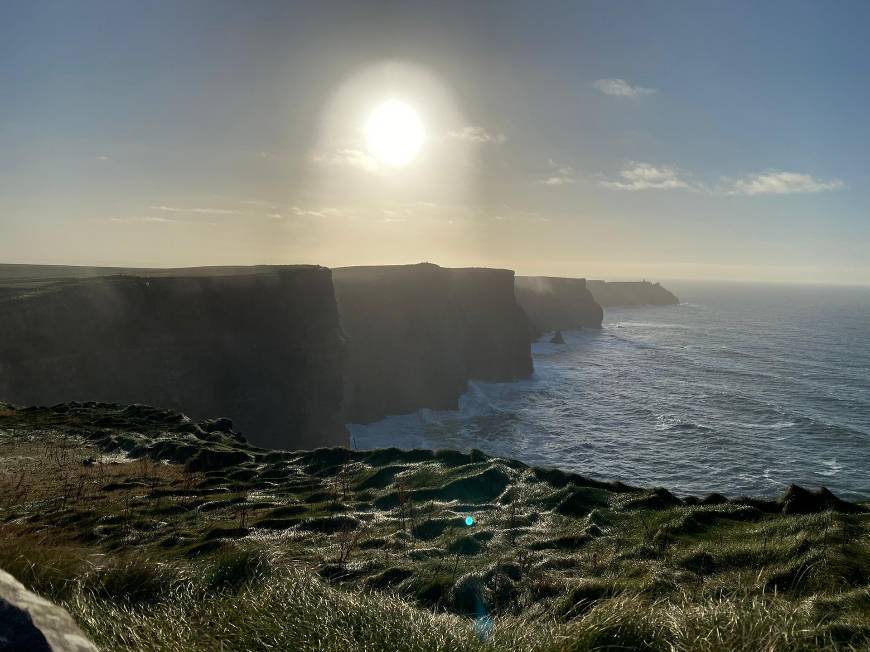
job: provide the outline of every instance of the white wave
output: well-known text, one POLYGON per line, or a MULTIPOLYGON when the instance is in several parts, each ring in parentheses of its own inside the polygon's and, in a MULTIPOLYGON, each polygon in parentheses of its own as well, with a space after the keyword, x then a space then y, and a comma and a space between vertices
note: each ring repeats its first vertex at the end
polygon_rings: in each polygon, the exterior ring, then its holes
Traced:
POLYGON ((821 460, 822 464, 829 468, 825 469, 827 470, 815 471, 814 470, 814 474, 826 477, 831 477, 837 475, 842 469, 842 467, 835 458, 832 460, 821 460))

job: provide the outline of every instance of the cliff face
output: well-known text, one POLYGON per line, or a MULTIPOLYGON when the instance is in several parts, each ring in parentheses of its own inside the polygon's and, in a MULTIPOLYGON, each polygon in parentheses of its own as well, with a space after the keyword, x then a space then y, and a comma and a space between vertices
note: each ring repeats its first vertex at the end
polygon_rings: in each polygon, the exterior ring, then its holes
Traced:
POLYGON ((569 278, 517 276, 515 282, 516 299, 528 316, 532 334, 535 339, 545 332, 559 330, 568 330, 582 328, 601 328, 603 311, 587 288, 586 279, 569 278))
POLYGON ((333 275, 341 323, 348 337, 348 354, 345 383, 345 413, 348 421, 362 423, 377 420, 388 415, 412 412, 421 408, 454 409, 469 380, 506 381, 531 376, 532 368, 526 317, 514 298, 513 271, 481 268, 447 269, 430 264, 404 266, 335 268, 333 275))
POLYGON ((674 305, 679 303, 678 298, 659 284, 646 281, 636 282, 608 282, 600 280, 588 280, 587 286, 597 302, 604 307, 654 305, 674 305))
POLYGON ((57 282, 17 291, 8 288, 0 298, 0 399, 22 404, 51 404, 71 400, 144 403, 186 411, 193 419, 216 414, 227 415, 255 445, 303 448, 348 443, 341 416, 344 341, 338 320, 330 270, 314 266, 154 271, 150 276, 117 276, 57 282))

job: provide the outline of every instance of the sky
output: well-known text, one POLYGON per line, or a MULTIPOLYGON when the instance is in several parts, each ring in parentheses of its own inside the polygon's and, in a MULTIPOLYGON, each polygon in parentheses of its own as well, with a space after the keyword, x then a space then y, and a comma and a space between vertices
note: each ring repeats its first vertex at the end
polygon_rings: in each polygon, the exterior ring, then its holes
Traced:
POLYGON ((429 261, 444 265, 508 267, 521 273, 598 278, 676 278, 870 284, 870 38, 870 3, 862 2, 426 2, 122 2, 34 2, 0 5, 0 262, 129 266, 314 263, 331 266, 429 261), (366 128, 373 111, 387 101, 400 101, 415 111, 425 135, 418 154, 400 168, 374 157, 366 128))

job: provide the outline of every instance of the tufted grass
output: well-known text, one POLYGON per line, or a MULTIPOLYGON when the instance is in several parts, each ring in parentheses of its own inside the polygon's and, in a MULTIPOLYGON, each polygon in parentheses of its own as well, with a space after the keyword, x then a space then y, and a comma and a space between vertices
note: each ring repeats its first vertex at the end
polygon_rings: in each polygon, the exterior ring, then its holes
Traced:
POLYGON ((786 515, 775 502, 706 504, 679 499, 662 490, 643 491, 472 453, 385 450, 367 452, 327 449, 305 452, 259 451, 236 441, 220 444, 244 450, 252 459, 241 463, 225 459, 226 467, 193 472, 174 457, 202 446, 186 429, 171 431, 172 415, 143 408, 80 405, 66 410, 40 409, 0 417, 0 565, 31 589, 63 605, 103 650, 222 650, 516 650, 522 652, 652 650, 665 652, 826 650, 870 652, 870 512, 857 509, 786 515), (151 452, 138 458, 117 452, 118 448, 151 452))

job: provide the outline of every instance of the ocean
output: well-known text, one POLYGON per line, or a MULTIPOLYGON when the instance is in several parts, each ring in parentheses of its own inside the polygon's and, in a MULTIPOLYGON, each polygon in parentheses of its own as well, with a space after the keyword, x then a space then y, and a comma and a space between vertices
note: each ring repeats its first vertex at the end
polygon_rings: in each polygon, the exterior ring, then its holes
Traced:
POLYGON ((479 449, 493 455, 519 459, 533 465, 562 468, 597 478, 644 486, 664 486, 678 493, 700 495, 714 490, 730 495, 776 496, 792 482, 810 487, 824 485, 845 499, 870 499, 870 288, 673 282, 663 284, 682 300, 677 306, 606 309, 603 329, 564 332, 565 345, 551 345, 546 337, 533 345, 535 372, 531 379, 513 383, 472 383, 456 411, 421 411, 350 428, 354 447, 364 449, 382 447, 479 449))

